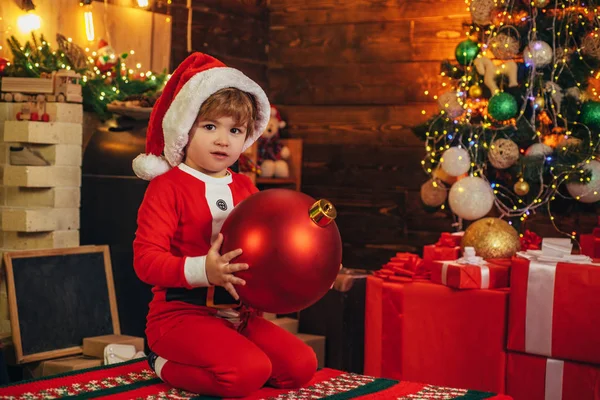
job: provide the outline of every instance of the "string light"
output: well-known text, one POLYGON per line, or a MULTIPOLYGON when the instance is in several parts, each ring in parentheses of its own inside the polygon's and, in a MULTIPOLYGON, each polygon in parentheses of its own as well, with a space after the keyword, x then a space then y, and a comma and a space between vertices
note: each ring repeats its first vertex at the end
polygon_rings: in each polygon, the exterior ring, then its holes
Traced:
MULTIPOLYGON (((573 134, 570 128, 562 135, 550 133, 548 127, 557 126, 557 120, 566 127, 577 122, 567 120, 554 103, 557 95, 565 96, 553 87, 548 92, 546 109, 552 110, 552 116, 544 115, 545 119, 541 122, 536 119, 544 106, 538 106, 533 113, 532 121, 526 120, 525 103, 518 112, 516 117, 502 123, 492 120, 487 111, 487 100, 468 97, 464 95, 474 83, 483 84, 482 79, 477 79, 471 68, 467 65, 462 76, 455 76, 458 71, 456 67, 447 68, 451 76, 445 70, 440 73, 440 86, 446 90, 455 90, 458 94, 458 103, 464 111, 459 117, 452 119, 449 113, 449 106, 446 102, 439 114, 431 119, 428 131, 425 135, 426 155, 420 163, 429 174, 440 163, 441 155, 433 156, 431 149, 442 148, 449 148, 452 143, 466 142, 472 160, 470 175, 485 177, 487 160, 484 154, 494 146, 488 146, 498 134, 502 137, 510 137, 510 132, 517 129, 518 124, 540 125, 539 129, 533 129, 534 135, 540 142, 565 152, 570 151, 568 145, 556 146, 562 140, 559 136, 567 138, 573 134), (433 135, 434 127, 447 124, 461 125, 463 129, 455 128, 455 135, 433 135), (486 149, 482 153, 479 149, 486 149)), ((480 32, 488 37, 488 41, 480 44, 481 52, 478 57, 486 56, 488 48, 497 48, 492 39, 496 37, 512 24, 531 23, 529 41, 536 40, 539 30, 536 21, 538 13, 545 18, 554 16, 554 26, 547 29, 560 38, 562 33, 567 35, 569 43, 574 43, 574 56, 584 63, 583 45, 574 39, 576 28, 574 24, 565 24, 561 25, 560 21, 568 21, 571 15, 576 17, 577 25, 587 29, 593 23, 593 37, 598 39, 599 22, 600 18, 597 8, 589 9, 584 6, 563 4, 556 7, 540 10, 532 6, 531 16, 525 11, 513 12, 514 1, 497 1, 495 5, 506 7, 496 14, 496 21, 483 31, 476 25, 471 26, 471 32, 480 32)), ((545 183, 541 176, 539 190, 526 200, 515 195, 512 189, 499 184, 494 183, 494 192, 497 196, 496 205, 501 213, 501 217, 526 219, 540 207, 546 207, 555 228, 560 231, 554 223, 554 218, 550 209, 550 202, 556 199, 560 187, 569 181, 569 175, 553 156, 545 156, 540 160, 550 171, 551 184, 545 183), (556 170, 552 164, 561 167, 556 170)), ((571 73, 567 59, 570 50, 566 47, 557 52, 557 61, 550 65, 552 71, 548 80, 555 83, 563 73, 571 73)), ((597 131, 591 132, 586 126, 590 150, 582 161, 567 166, 583 174, 581 166, 589 163, 598 151, 600 141, 597 131)), ((541 73, 533 68, 523 85, 526 89, 527 97, 536 98, 541 73)), ((590 95, 595 99, 600 99, 600 91, 592 86, 590 95)), ((600 72, 591 67, 588 71, 593 78, 600 79, 600 72)), ((431 90, 425 90, 424 95, 437 101, 437 94, 431 90)), ((582 182, 590 181, 589 177, 580 177, 576 180, 582 182)), ((581 88, 582 82, 575 81, 574 87, 581 88)), ((576 236, 575 232, 563 233, 569 236, 576 236)), ((465 0, 468 11, 471 1, 465 0)), ((508 48, 508 44, 504 43, 504 48, 508 48)), ((526 149, 519 149, 523 154, 526 149)))

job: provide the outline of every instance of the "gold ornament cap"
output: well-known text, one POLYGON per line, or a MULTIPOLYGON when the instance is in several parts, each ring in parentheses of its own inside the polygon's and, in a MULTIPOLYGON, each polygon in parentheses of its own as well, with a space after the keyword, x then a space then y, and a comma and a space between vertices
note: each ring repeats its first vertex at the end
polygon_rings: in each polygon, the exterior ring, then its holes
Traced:
POLYGON ((309 216, 313 222, 319 226, 324 227, 330 224, 337 216, 337 212, 335 208, 331 202, 324 199, 320 199, 312 205, 309 211, 309 216))

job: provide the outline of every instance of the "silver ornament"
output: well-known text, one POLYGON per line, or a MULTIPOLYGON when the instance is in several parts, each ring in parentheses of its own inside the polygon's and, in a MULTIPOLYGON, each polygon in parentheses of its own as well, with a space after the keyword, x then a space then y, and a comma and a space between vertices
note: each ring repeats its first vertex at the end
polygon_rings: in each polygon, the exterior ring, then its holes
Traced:
POLYGON ((549 44, 543 41, 533 41, 524 49, 523 55, 525 63, 529 66, 533 66, 537 69, 542 68, 548 65, 552 62, 553 58, 553 53, 552 49, 549 44))
POLYGON ((501 33, 491 38, 489 43, 489 47, 492 53, 496 58, 504 60, 514 59, 518 55, 519 47, 519 43, 518 39, 512 37, 504 33, 501 33))

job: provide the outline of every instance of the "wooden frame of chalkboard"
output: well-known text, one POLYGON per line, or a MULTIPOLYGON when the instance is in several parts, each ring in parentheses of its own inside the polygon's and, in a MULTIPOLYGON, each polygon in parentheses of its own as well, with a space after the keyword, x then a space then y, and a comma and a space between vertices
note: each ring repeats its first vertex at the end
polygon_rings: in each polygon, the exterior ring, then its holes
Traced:
MULTIPOLYGON (((98 336, 105 334, 120 334, 120 329, 109 248, 108 246, 82 246, 74 248, 65 248, 40 250, 8 252, 4 254, 13 345, 15 349, 15 361, 19 364, 50 359, 82 353, 82 340, 78 346, 72 337, 59 337, 58 342, 71 343, 62 348, 42 348, 31 340, 31 331, 39 332, 45 327, 35 326, 35 321, 20 321, 19 316, 19 308, 23 314, 29 312, 40 319, 40 311, 36 305, 32 305, 29 296, 25 296, 25 291, 29 294, 47 289, 48 293, 40 294, 40 301, 47 299, 48 303, 59 304, 57 295, 61 288, 51 287, 41 282, 36 287, 37 291, 22 289, 28 286, 30 282, 20 282, 24 277, 15 276, 19 268, 33 268, 34 272, 37 264, 27 265, 28 261, 39 262, 40 274, 60 276, 66 272, 66 268, 71 268, 70 272, 77 271, 87 272, 84 276, 92 276, 95 282, 101 282, 96 288, 89 292, 102 296, 106 295, 105 299, 94 299, 89 303, 95 306, 100 304, 101 310, 90 310, 90 314, 94 315, 98 313, 102 314, 102 324, 98 331, 85 337, 98 336), (98 264, 95 271, 86 270, 86 266, 77 264, 85 256, 89 256, 98 264), (31 326, 23 326, 22 323, 33 323, 31 326), (30 333, 23 335, 23 330, 30 333), (54 294, 56 299, 51 299, 54 294)), ((73 315, 60 333, 64 336, 73 335, 74 326, 77 322, 77 315, 73 315)), ((69 274, 71 289, 81 281, 69 274)), ((89 332, 89 325, 87 320, 80 325, 89 332)), ((87 288, 78 287, 77 290, 87 292, 87 288)), ((73 298, 73 303, 81 304, 78 300, 73 298)), ((50 335, 50 332, 41 332, 41 335, 50 335)), ((70 293, 62 292, 64 298, 70 293)), ((80 310, 87 315, 86 310, 80 310)))

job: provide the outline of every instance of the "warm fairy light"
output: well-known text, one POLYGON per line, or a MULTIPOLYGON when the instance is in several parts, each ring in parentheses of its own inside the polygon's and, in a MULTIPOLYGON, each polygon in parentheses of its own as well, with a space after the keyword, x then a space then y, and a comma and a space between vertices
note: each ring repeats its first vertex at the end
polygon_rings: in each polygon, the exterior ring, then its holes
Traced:
POLYGON ((84 14, 86 37, 89 42, 93 42, 95 38, 94 25, 92 11, 85 11, 84 14))
POLYGON ((30 32, 41 28, 41 17, 33 12, 29 12, 29 13, 22 15, 17 18, 17 26, 20 32, 25 34, 30 32))

